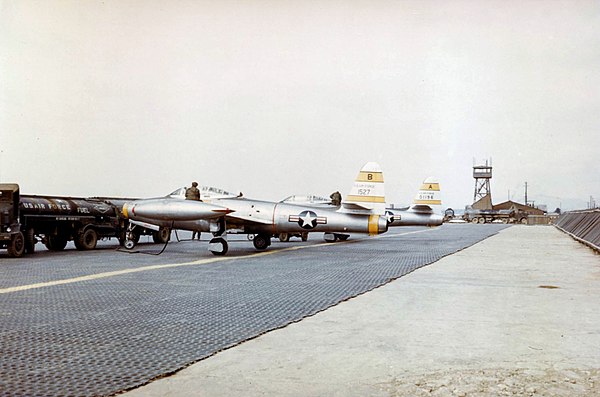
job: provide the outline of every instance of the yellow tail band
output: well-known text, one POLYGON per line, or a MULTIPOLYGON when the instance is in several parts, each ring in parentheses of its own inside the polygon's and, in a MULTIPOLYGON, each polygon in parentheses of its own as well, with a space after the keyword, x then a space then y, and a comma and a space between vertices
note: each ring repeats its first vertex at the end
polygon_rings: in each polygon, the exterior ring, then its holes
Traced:
POLYGON ((433 205, 440 205, 442 204, 441 200, 414 200, 414 204, 433 205))
POLYGON ((370 215, 369 218, 368 225, 369 235, 375 235, 379 233, 379 226, 378 228, 379 220, 380 215, 370 215))
POLYGON ((440 188, 439 183, 423 183, 420 190, 431 191, 440 191, 440 188))
POLYGON ((383 173, 381 172, 374 172, 360 171, 359 174, 356 179, 356 182, 372 182, 383 183, 383 173))

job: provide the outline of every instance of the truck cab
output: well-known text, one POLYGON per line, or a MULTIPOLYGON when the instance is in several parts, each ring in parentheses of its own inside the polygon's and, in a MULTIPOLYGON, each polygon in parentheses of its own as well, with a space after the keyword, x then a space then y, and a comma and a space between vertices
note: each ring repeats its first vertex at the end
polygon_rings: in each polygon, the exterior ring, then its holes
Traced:
POLYGON ((23 255, 25 248, 25 239, 21 229, 21 225, 19 219, 19 202, 20 196, 18 184, 0 184, 0 248, 6 248, 10 257, 19 257, 23 255))

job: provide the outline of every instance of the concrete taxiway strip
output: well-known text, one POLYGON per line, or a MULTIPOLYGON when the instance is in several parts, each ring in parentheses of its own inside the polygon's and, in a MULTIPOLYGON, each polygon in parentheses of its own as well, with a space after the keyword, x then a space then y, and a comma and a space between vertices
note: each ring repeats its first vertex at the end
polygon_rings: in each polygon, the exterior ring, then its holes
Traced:
MULTIPOLYGON (((18 286, 0 289, 0 294, 12 293, 16 292, 62 285, 95 280, 134 273, 180 267, 204 265, 217 262, 231 260, 237 260, 275 254, 281 252, 306 249, 331 245, 331 243, 320 243, 309 245, 300 245, 277 250, 269 250, 252 254, 242 257, 229 257, 225 256, 199 260, 190 262, 153 265, 124 269, 116 271, 106 272, 71 278, 18 286)), ((426 232, 435 229, 427 229, 403 233, 389 234, 374 236, 371 238, 384 238, 426 232)), ((358 239, 350 240, 343 242, 339 242, 336 244, 346 244, 364 240, 360 238, 358 239)))
POLYGON ((597 254, 550 226, 513 226, 484 241, 368 293, 352 299, 309 318, 244 343, 193 365, 172 376, 161 379, 125 394, 129 397, 174 396, 301 396, 501 395, 597 395, 600 379, 600 312, 596 309, 600 290, 600 262, 597 254))

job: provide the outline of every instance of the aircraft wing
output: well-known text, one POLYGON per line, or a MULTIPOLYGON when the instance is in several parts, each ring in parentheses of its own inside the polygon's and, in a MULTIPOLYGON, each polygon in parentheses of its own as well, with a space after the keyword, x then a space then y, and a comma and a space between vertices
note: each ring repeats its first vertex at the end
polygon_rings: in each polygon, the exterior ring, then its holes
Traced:
POLYGON ((413 205, 410 207, 410 211, 417 213, 426 214, 430 214, 434 212, 433 209, 433 208, 428 205, 416 204, 417 205, 413 205))
POLYGON ((228 214, 227 214, 226 218, 235 220, 240 221, 261 224, 268 225, 272 225, 273 223, 272 219, 266 219, 255 216, 250 215, 252 214, 245 215, 242 213, 232 212, 228 214))

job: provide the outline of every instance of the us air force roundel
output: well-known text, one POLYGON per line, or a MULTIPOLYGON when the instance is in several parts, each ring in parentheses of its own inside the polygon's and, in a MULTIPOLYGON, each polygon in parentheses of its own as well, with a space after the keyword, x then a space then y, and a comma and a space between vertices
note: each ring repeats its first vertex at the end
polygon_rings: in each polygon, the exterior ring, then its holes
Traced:
POLYGON ((290 215, 288 219, 289 222, 297 222, 301 228, 306 229, 311 229, 315 228, 317 224, 327 224, 327 218, 318 216, 315 212, 306 210, 302 212, 298 215, 290 215))

